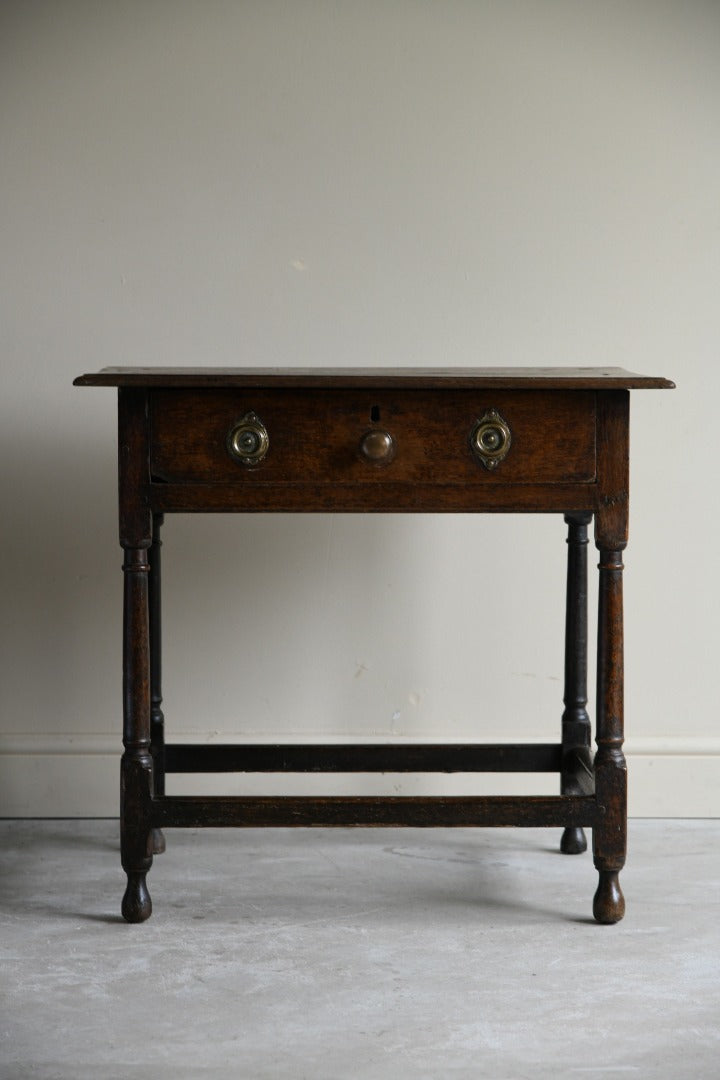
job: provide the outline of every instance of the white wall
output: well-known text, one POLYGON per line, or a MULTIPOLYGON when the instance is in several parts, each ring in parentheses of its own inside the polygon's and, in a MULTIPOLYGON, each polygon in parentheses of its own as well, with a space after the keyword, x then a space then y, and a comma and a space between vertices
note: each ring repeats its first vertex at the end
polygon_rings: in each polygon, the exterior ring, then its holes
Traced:
MULTIPOLYGON (((109 364, 354 365, 613 364, 677 379, 678 390, 634 395, 631 541, 627 554, 627 719, 632 813, 712 815, 720 809, 717 687, 719 562, 716 554, 720 308, 720 5, 714 0, 502 0, 408 0, 348 2, 6 0, 0 7, 0 293, 2 576, 0 813, 33 815, 115 814, 120 736, 120 557, 115 524, 115 404, 113 391, 72 389, 72 376, 109 364)), ((166 712, 170 737, 556 739, 561 709, 564 528, 553 518, 340 516, 171 518, 165 527, 166 712)), ((474 790, 487 782, 432 777, 423 790, 474 790)), ((389 779, 390 791, 420 790, 410 778, 389 779)), ((213 790, 260 789, 228 777, 213 790)), ((323 790, 358 788, 340 777, 323 790)), ((310 790, 296 779, 279 790, 310 790)))

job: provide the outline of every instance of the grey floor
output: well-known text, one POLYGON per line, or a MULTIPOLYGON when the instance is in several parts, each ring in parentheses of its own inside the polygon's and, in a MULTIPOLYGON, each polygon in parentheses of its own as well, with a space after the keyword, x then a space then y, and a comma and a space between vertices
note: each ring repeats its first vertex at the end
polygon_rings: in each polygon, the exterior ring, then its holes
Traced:
POLYGON ((629 861, 622 879, 629 912, 617 927, 598 927, 589 919, 595 876, 590 855, 559 856, 554 832, 542 830, 369 830, 169 831, 167 853, 157 858, 149 879, 156 914, 143 926, 126 926, 117 915, 124 880, 118 865, 117 823, 109 821, 2 822, 2 994, 0 1021, 0 1076, 5 1080, 123 1080, 231 1078, 314 1080, 471 1077, 516 1080, 524 1078, 663 1077, 716 1080, 720 1075, 720 821, 639 821, 631 823, 629 861))

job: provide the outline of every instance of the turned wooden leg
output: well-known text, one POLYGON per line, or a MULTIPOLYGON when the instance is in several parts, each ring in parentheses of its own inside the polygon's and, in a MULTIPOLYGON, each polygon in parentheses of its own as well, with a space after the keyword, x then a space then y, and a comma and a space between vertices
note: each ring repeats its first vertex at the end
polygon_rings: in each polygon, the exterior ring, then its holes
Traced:
MULTIPOLYGON (((592 517, 590 512, 576 512, 564 515, 568 530, 564 689, 564 711, 562 717, 562 755, 561 794, 566 795, 578 795, 582 793, 578 781, 578 769, 585 768, 591 770, 590 752, 591 732, 587 708, 587 570, 588 525, 592 517)), ((565 828, 561 840, 561 851, 566 854, 578 854, 587 850, 587 841, 583 829, 578 826, 565 828)))
POLYGON ((152 906, 146 883, 146 875, 152 864, 151 802, 153 789, 153 765, 150 750, 149 618, 148 607, 148 573, 147 548, 125 548, 124 575, 124 619, 123 640, 124 752, 121 765, 121 846, 122 864, 127 876, 127 887, 122 903, 122 915, 129 923, 142 922, 151 915, 152 906))
POLYGON ((626 764, 622 748, 624 737, 623 698, 623 636, 622 549, 610 549, 600 545, 599 580, 597 682, 597 723, 595 767, 596 797, 601 817, 593 831, 593 849, 594 863, 599 873, 599 882, 593 905, 593 915, 598 922, 609 924, 618 922, 624 916, 625 904, 618 876, 625 862, 626 850, 627 781, 626 764))
MULTIPOLYGON (((162 543, 160 531, 164 519, 162 514, 155 514, 153 518, 153 539, 149 554, 150 571, 148 584, 149 595, 150 673, 151 703, 151 751, 153 766, 154 794, 161 796, 165 794, 164 741, 164 715, 162 709, 162 653, 161 604, 161 549, 162 543)), ((161 829, 155 827, 152 831, 153 854, 162 854, 166 847, 165 837, 161 829)))

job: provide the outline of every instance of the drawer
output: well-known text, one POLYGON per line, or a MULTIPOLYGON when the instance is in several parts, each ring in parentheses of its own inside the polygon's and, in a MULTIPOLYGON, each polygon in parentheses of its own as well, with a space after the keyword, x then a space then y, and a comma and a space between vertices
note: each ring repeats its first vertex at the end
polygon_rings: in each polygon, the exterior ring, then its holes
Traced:
POLYGON ((424 485, 460 485, 593 483, 596 475, 596 400, 594 391, 547 391, 412 389, 389 390, 260 388, 209 390, 158 389, 150 391, 151 446, 150 461, 153 481, 249 485, 279 484, 424 485), (254 460, 253 448, 262 460, 254 460))

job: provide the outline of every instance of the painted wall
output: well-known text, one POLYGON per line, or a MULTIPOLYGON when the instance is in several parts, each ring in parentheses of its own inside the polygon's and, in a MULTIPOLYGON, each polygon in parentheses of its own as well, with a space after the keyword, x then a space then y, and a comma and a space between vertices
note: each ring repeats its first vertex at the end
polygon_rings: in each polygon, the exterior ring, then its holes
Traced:
MULTIPOLYGON (((632 813, 712 815, 720 811, 720 740, 717 734, 718 566, 716 553, 720 310, 720 4, 698 0, 580 3, 575 0, 294 2, 6 0, 0 7, 0 294, 2 578, 0 813, 31 815, 115 814, 120 736, 120 558, 115 521, 115 403, 112 391, 72 389, 72 376, 105 365, 617 365, 676 378, 678 390, 634 397, 631 540, 627 555, 627 717, 632 813)), ((559 518, 289 516, 173 518, 165 525, 165 706, 170 737, 185 739, 553 739, 558 737, 561 695, 565 532, 559 518)), ((259 783, 229 776, 211 790, 432 791, 529 790, 518 778, 365 778, 259 783)))

